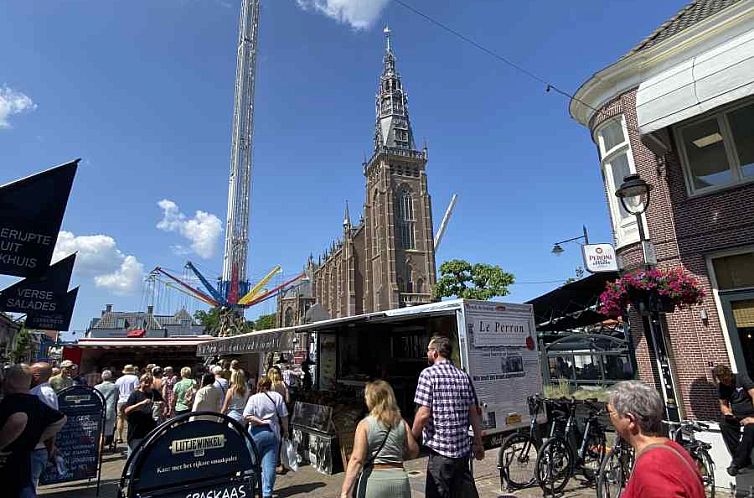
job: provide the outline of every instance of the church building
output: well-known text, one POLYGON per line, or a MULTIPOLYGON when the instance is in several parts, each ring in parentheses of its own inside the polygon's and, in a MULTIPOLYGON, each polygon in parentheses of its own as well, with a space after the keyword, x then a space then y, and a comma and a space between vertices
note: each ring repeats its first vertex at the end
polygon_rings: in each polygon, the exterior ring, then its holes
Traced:
POLYGON ((376 101, 376 122, 372 157, 362 164, 365 181, 365 202, 358 223, 353 224, 347 204, 343 221, 343 234, 316 262, 310 257, 306 267, 310 280, 308 284, 292 289, 280 297, 278 304, 278 324, 288 326, 303 323, 307 312, 314 302, 332 318, 342 317, 431 302, 433 286, 436 280, 433 227, 431 205, 426 176, 427 147, 417 150, 408 110, 408 98, 396 66, 396 58, 391 45, 390 30, 386 28, 386 48, 376 101))

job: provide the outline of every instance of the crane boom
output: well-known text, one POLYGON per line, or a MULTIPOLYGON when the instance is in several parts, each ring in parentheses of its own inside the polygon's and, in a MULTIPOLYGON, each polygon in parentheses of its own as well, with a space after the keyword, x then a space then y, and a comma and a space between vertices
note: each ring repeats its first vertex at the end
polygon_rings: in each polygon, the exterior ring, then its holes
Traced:
POLYGON ((436 252, 447 228, 447 225, 452 215, 455 206, 457 201, 457 194, 453 194, 450 202, 447 208, 440 225, 437 233, 434 240, 434 249, 436 252))
POLYGON ((257 49, 259 26, 260 0, 242 0, 240 13, 235 88, 227 219, 222 277, 225 297, 231 305, 235 305, 246 281, 246 268, 248 248, 249 212, 250 203, 253 143, 254 98, 256 73, 257 49))

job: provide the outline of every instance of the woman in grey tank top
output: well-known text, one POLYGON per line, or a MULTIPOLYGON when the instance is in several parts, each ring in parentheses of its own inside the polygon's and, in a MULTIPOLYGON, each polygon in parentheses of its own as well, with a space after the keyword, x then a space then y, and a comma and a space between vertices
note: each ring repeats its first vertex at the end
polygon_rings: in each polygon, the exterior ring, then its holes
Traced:
POLYGON ((353 451, 350 458, 341 491, 341 498, 352 498, 354 489, 356 498, 411 498, 411 492, 408 477, 403 466, 404 458, 410 459, 418 456, 419 448, 406 422, 402 419, 392 387, 387 382, 379 380, 367 384, 365 390, 365 400, 370 413, 358 424, 355 435, 353 451))

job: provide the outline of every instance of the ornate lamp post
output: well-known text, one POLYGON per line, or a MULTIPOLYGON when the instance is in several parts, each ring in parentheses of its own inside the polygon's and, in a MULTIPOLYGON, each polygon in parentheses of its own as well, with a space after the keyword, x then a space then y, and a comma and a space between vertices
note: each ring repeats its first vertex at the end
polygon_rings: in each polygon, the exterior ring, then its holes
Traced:
MULTIPOLYGON (((649 294, 649 298, 644 304, 645 312, 648 311, 649 334, 654 349, 659 377, 661 384, 661 391, 664 399, 667 419, 675 421, 680 420, 679 406, 676 398, 674 377, 667 351, 667 347, 662 329, 660 317, 659 295, 656 290, 649 294)), ((623 182, 615 193, 625 210, 636 217, 637 228, 642 249, 643 264, 648 271, 656 265, 656 256, 652 245, 644 229, 642 215, 647 209, 650 201, 650 193, 653 187, 637 174, 625 176, 623 182)), ((640 304, 637 308, 641 308, 640 304)))

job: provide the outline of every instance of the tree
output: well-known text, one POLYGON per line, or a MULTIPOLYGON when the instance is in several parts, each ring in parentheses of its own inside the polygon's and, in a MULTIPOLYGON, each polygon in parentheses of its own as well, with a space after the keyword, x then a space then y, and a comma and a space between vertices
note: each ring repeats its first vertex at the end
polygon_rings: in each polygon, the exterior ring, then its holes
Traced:
POLYGON ((440 267, 440 277, 432 290, 435 298, 449 297, 456 296, 461 298, 487 300, 497 296, 504 296, 509 294, 508 286, 514 284, 514 275, 506 272, 499 266, 482 263, 472 264, 464 260, 456 259, 444 262, 440 267))
POLYGON ((276 324, 276 316, 273 312, 273 314, 260 315, 254 323, 254 330, 262 330, 275 328, 276 324))
POLYGON ((31 334, 23 327, 16 335, 14 348, 10 355, 12 363, 20 363, 26 361, 31 350, 32 346, 31 334))
POLYGON ((220 307, 213 307, 209 311, 199 310, 195 311, 194 318, 203 326, 205 331, 213 335, 218 330, 220 322, 220 307))

